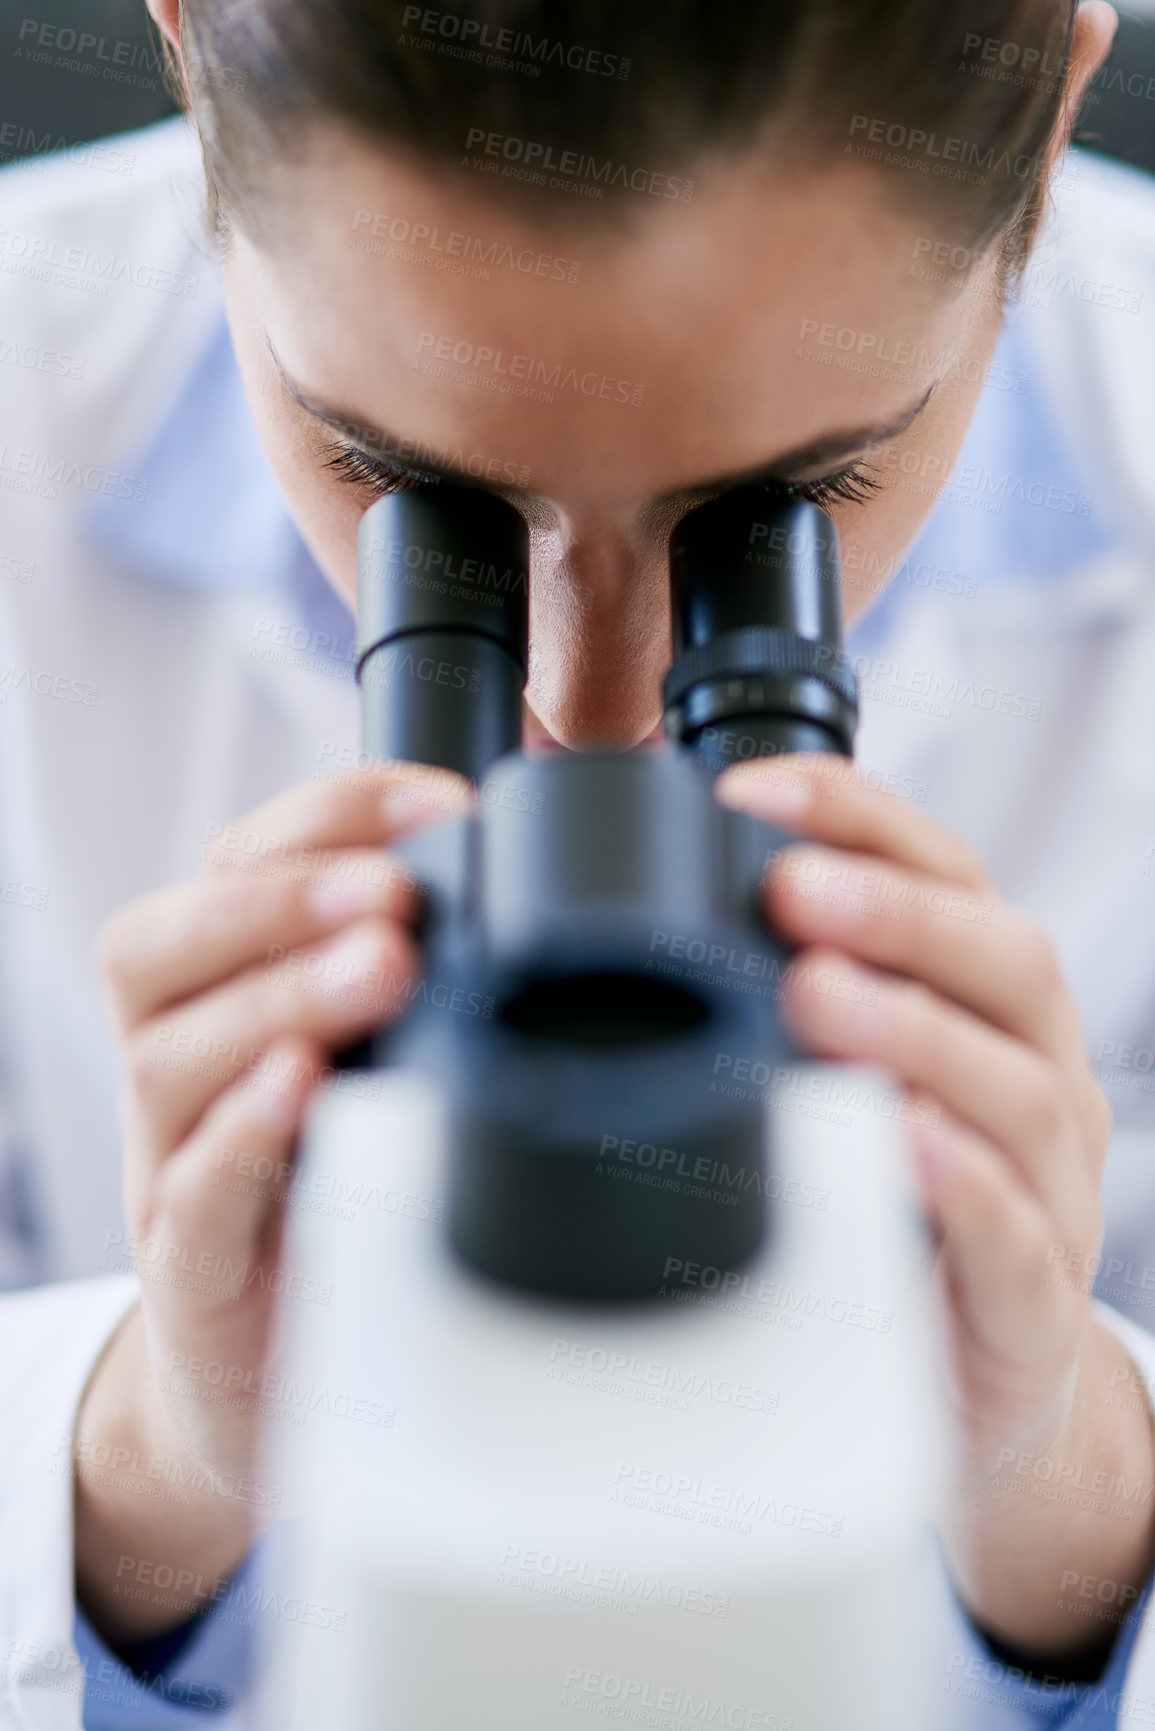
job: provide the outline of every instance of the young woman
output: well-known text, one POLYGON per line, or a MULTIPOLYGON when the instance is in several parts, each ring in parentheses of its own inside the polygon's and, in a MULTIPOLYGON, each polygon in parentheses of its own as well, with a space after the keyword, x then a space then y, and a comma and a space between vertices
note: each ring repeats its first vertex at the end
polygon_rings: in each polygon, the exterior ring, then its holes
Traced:
MULTIPOLYGON (((349 0, 155 1, 204 151, 231 341, 258 437, 308 548, 338 594, 353 602, 356 524, 372 497, 407 482, 460 476, 507 496, 525 513, 533 543, 528 727, 542 749, 635 745, 656 732, 669 639, 665 546, 677 516, 739 480, 772 478, 829 509, 848 549, 846 611, 853 620, 885 585, 954 466, 996 355, 1009 288, 1024 269, 1082 94, 1111 43, 1111 9, 1038 0, 820 0, 752 6, 533 6, 455 13, 349 0)), ((881 1063, 928 1105, 916 1152, 950 1294, 965 1471, 944 1536, 957 1593, 993 1647, 1066 1679, 1099 1674, 1112 1643, 1059 1584, 1074 1570, 1134 1604, 1152 1566, 1152 1497, 1132 1520, 999 1489, 1006 1461, 1059 1460, 1082 1482, 1154 1484, 1142 1338, 1089 1302, 1110 1113, 1088 1065, 1076 1004, 1041 928, 1004 904, 969 846, 907 801, 810 762, 735 770, 721 797, 791 827, 848 893, 807 898, 797 851, 766 882, 766 918, 848 984, 844 992, 795 991, 786 1008, 799 1037, 817 1053, 881 1063), (951 893, 983 902, 984 922, 951 917, 951 893)), ((466 794, 389 769, 313 779, 196 839, 207 857, 199 881, 148 895, 112 919, 102 943, 126 1071, 125 1188, 128 1235, 204 1261, 277 1267, 278 1205, 214 1187, 223 1156, 288 1160, 307 1094, 330 1053, 400 1007, 379 984, 419 969, 409 897, 377 864, 381 847, 466 794), (270 955, 313 952, 346 990, 307 996, 270 955), (295 1077, 280 1092, 247 1087, 256 1067, 295 1077)), ((14 1300, 9 1318, 59 1370, 51 1392, 20 1383, 33 1346, 8 1352, 14 1435, 42 1463, 54 1430, 76 1438, 76 1589, 92 1629, 137 1662, 243 1558, 253 1541, 257 1412, 172 1393, 174 1354, 259 1368, 268 1343, 268 1282, 225 1294, 149 1277, 14 1300), (187 1465, 188 1501, 152 1497, 109 1459, 187 1465), (178 1573, 191 1586, 177 1612, 168 1585, 178 1573)), ((246 713, 222 711, 199 684, 197 716, 226 753, 244 752, 246 713)), ((170 463, 166 501, 198 536, 212 504, 170 463)), ((93 307, 86 337, 94 371, 116 347, 93 307)), ((249 652, 277 647, 277 626, 248 613, 249 652)), ((206 348, 197 400, 219 403, 219 365, 206 348)), ((263 524, 247 524, 245 548, 269 558, 263 524)), ((44 1681, 22 1648, 22 1688, 44 1681)), ((149 859, 137 888, 166 877, 149 859)))

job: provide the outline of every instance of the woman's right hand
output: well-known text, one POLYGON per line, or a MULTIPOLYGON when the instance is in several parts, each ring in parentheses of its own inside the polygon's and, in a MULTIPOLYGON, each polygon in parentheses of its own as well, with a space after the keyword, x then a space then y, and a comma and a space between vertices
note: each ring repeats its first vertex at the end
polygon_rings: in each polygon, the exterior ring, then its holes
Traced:
POLYGON ((297 786, 215 836, 200 882, 146 896, 109 920, 101 944, 126 1069, 124 1208, 141 1287, 139 1303, 108 1349, 86 1392, 77 1424, 77 1586, 89 1615, 114 1639, 139 1638, 184 1620, 243 1556, 277 1492, 253 1477, 259 1430, 255 1393, 268 1344, 281 1247, 285 1191, 305 1101, 331 1056, 403 1009, 419 976, 420 958, 411 925, 417 902, 412 873, 385 848, 405 832, 466 806, 467 785, 449 773, 397 764, 297 786), (182 1379, 179 1369, 199 1360, 227 1368, 228 1391, 182 1379), (273 1182, 237 1182, 237 1173, 275 1174, 273 1182), (154 1587, 158 1570, 163 1581, 184 1583, 180 1593, 154 1587), (180 1486, 182 1500, 157 1494, 158 1486, 180 1486))

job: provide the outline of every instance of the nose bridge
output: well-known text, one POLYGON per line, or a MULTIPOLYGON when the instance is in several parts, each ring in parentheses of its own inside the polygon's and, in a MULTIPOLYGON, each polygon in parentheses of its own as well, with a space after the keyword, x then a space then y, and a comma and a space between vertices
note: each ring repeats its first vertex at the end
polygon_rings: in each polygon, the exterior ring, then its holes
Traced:
POLYGON ((572 747, 634 745, 653 729, 661 715, 661 682, 671 660, 669 560, 666 536, 644 534, 633 519, 575 519, 532 537, 530 571, 530 697, 538 717, 561 742, 572 747))

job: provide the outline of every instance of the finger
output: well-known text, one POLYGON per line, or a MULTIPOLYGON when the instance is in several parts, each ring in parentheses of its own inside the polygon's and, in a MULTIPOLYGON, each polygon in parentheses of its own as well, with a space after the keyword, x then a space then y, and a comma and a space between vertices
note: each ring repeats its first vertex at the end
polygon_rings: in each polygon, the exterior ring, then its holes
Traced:
POLYGON ((101 964, 112 991, 114 1010, 122 1031, 263 959, 275 943, 290 949, 318 940, 336 928, 368 915, 409 920, 418 906, 412 871, 385 851, 339 855, 344 869, 325 876, 251 879, 234 873, 157 892, 113 916, 103 928, 99 945, 101 964))
POLYGON ((293 1166, 294 1144, 321 1050, 308 1040, 288 1039, 274 1043, 267 1055, 275 1062, 258 1072, 248 1071, 211 1103, 192 1133, 155 1176, 143 1268, 146 1274, 152 1264, 161 1275, 192 1269, 198 1283, 189 1290, 214 1302, 234 1302, 244 1288, 244 1275, 277 1235, 276 1229, 293 1166), (270 1172, 277 1182, 247 1181, 244 1172, 270 1172))
POLYGON ((162 1016, 139 1025, 127 1045, 134 1132, 149 1148, 152 1161, 163 1160, 188 1134, 210 1101, 252 1064, 273 1042, 291 1035, 317 1040, 329 1050, 337 1050, 392 1018, 410 1000, 421 970, 417 944, 397 924, 368 918, 348 927, 326 945, 271 956, 268 967, 256 966, 162 1016))
POLYGON ((204 882, 229 883, 236 877, 262 884, 300 884, 323 883, 336 887, 343 882, 366 882, 379 885, 391 872, 396 881, 416 885, 416 875, 387 844, 349 847, 311 846, 280 854, 238 850, 224 864, 219 860, 206 873, 204 882))
MULTIPOLYGON (((1023 1188, 995 1145, 949 1117, 914 1131, 916 1164, 926 1205, 938 1233, 951 1300, 963 1336, 981 1356, 984 1400, 1021 1406, 1031 1398, 1027 1381, 1033 1375, 1050 1382, 1050 1356, 1070 1351, 1069 1306, 1057 1302, 1049 1272, 1054 1230, 1045 1209, 1023 1188)), ((1078 1243, 1095 1242, 1090 1218, 1078 1243)))
POLYGON ((1042 930, 997 897, 947 883, 863 855, 811 847, 791 847, 781 854, 766 881, 766 907, 772 926, 797 943, 832 943, 882 967, 914 977, 1022 1040, 1031 1042, 1063 1064, 1083 1064, 1084 1050, 1080 1022, 1052 946, 1042 930))
POLYGON ((950 882, 981 891, 987 885, 986 875, 975 855, 957 835, 899 796, 869 787, 851 762, 832 754, 794 754, 732 766, 717 782, 718 796, 724 804, 821 842, 878 855, 950 882))
POLYGON ((915 1091, 923 1091, 1005 1151, 1028 1189, 1074 1234, 1083 1210, 1094 1205, 1096 1162, 1076 1128, 1055 1066, 1029 1046, 995 1030, 971 1013, 941 999, 924 986, 865 969, 851 959, 831 951, 809 950, 796 958, 782 992, 785 1018, 803 1047, 820 1055, 879 1064, 915 1091))
POLYGON ((423 824, 468 809, 472 797, 468 782, 451 772, 426 765, 391 763, 375 768, 344 771, 292 788, 231 825, 215 826, 204 855, 208 872, 251 869, 253 860, 294 864, 312 872, 322 851, 383 844, 423 824))

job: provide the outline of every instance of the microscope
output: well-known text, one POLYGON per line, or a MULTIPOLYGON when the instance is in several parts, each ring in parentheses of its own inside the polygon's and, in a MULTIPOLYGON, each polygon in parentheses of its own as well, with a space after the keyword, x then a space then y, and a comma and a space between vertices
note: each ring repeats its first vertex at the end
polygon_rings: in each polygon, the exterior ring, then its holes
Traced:
POLYGON ((899 1090, 872 1069, 813 1063, 791 1043, 779 1012, 795 961, 764 925, 759 886, 787 835, 719 804, 713 782, 732 763, 791 751, 852 753, 857 693, 842 643, 838 534, 821 510, 768 487, 737 488, 687 514, 670 540, 673 658, 664 688, 666 748, 525 756, 520 747, 528 645, 528 530, 515 508, 482 490, 445 484, 405 490, 374 503, 360 525, 359 667, 366 752, 468 777, 477 792, 471 812, 428 825, 401 847, 420 894, 424 972, 402 1015, 360 1052, 350 1085, 315 1100, 288 1211, 292 1261, 333 1295, 285 1321, 284 1355, 295 1386, 321 1392, 302 1425, 273 1425, 271 1466, 296 1509, 285 1580, 326 1614, 278 1634, 266 1661, 261 1724, 300 1731, 579 1731, 594 1716, 674 1731, 714 1725, 764 1731, 926 1731, 936 1723, 925 1677, 928 1530, 941 1454, 929 1257, 907 1179, 899 1090))

